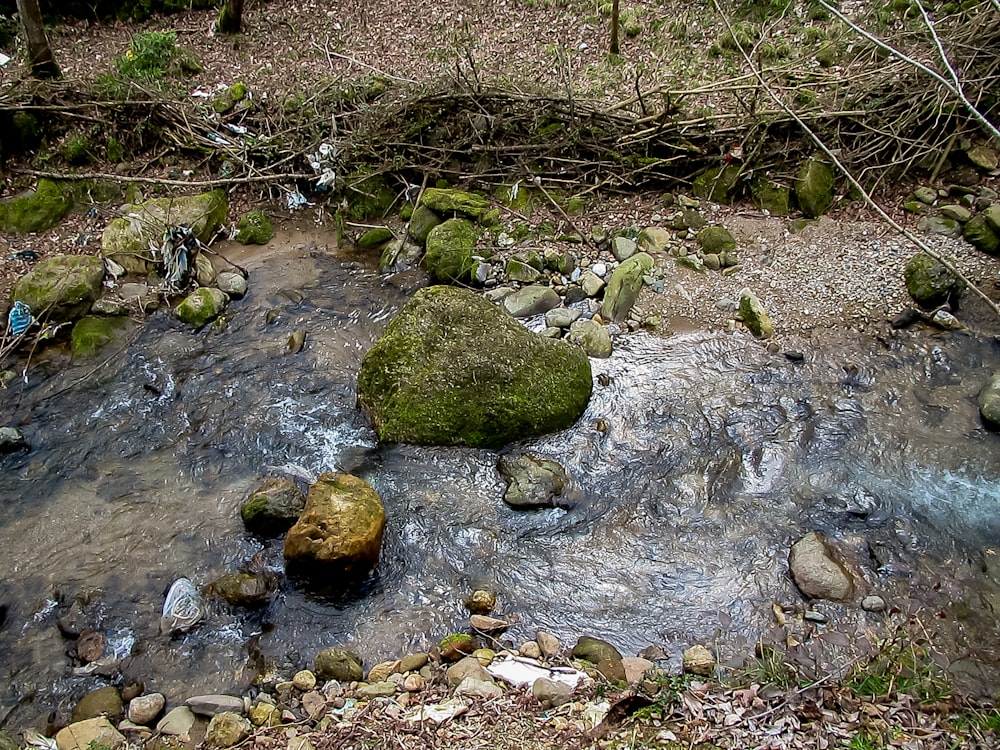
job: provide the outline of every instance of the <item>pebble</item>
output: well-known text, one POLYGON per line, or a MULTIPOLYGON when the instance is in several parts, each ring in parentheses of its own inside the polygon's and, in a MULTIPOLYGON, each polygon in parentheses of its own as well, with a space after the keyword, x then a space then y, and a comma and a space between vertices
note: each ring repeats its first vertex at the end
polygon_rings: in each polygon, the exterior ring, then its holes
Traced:
POLYGON ((316 678, 313 672, 309 670, 301 670, 294 675, 292 682, 295 688, 303 692, 311 691, 316 685, 316 678))
POLYGON ((606 263, 602 262, 598 262, 593 264, 590 269, 592 273, 599 277, 603 278, 607 274, 608 268, 606 263))
POLYGON ((406 676, 403 683, 404 689, 409 692, 418 692, 424 689, 425 682, 422 676, 416 673, 413 673, 406 676))
POLYGON ((540 659, 542 654, 538 643, 534 641, 527 641, 520 646, 519 652, 522 657, 533 659, 540 659))
POLYGON ((869 595, 864 598, 861 605, 863 610, 870 612, 879 612, 884 611, 887 607, 885 600, 881 597, 877 595, 869 595))
POLYGON ((804 614, 804 619, 811 622, 823 624, 829 621, 828 617, 822 613, 814 610, 807 610, 804 614))
MULTIPOLYGON (((550 659, 560 654, 562 650, 562 646, 558 638, 544 631, 539 630, 536 634, 535 640, 545 658, 550 659)), ((603 377, 607 379, 607 382, 602 382, 603 386, 610 384, 610 379, 605 374, 603 377)))
POLYGON ((160 693, 151 693, 146 695, 136 697, 129 703, 127 714, 129 720, 135 724, 140 725, 150 724, 159 714, 163 710, 165 703, 165 697, 160 693))

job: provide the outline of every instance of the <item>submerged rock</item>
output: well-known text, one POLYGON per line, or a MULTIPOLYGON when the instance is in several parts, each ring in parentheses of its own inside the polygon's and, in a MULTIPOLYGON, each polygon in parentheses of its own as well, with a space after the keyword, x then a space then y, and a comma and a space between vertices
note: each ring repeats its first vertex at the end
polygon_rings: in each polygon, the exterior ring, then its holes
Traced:
POLYGON ((516 456, 502 456, 498 463, 498 470, 508 485, 503 498, 508 505, 519 508, 551 507, 557 505, 556 498, 562 495, 563 491, 569 482, 569 475, 559 463, 550 459, 542 459, 530 454, 521 454, 516 456))
POLYGON ((262 605, 268 601, 272 588, 269 581, 263 576, 244 573, 230 573, 222 576, 209 585, 206 590, 207 595, 220 598, 233 606, 250 607, 262 605))
POLYGON ((852 578, 843 564, 837 559, 836 552, 828 542, 825 536, 817 532, 810 532, 792 546, 789 557, 789 569, 795 584, 806 597, 813 599, 825 599, 833 601, 847 601, 853 598, 855 591, 855 586, 852 578))
POLYGON ((362 680, 364 676, 361 658, 355 653, 345 649, 333 647, 322 650, 315 657, 313 670, 318 680, 324 681, 333 680, 343 683, 348 683, 362 680))
POLYGON ((248 531, 265 536, 275 536, 285 533, 295 523, 305 506, 306 498, 293 480, 285 478, 272 477, 266 479, 253 490, 241 506, 241 516, 248 531))
POLYGON ((497 448, 512 441, 567 428, 582 414, 590 397, 592 382, 589 360, 581 350, 565 342, 546 339, 523 328, 514 319, 472 291, 438 285, 417 292, 365 356, 358 377, 358 404, 368 413, 382 441, 438 445, 462 445, 497 448))
POLYGON ((309 490, 304 510, 285 538, 284 555, 287 564, 304 572, 324 578, 332 574, 364 575, 374 567, 378 561, 386 517, 381 500, 373 488, 363 480, 348 474, 323 473, 309 490))
POLYGON ((229 296, 219 289, 202 287, 196 290, 182 301, 176 309, 175 314, 179 320, 197 329, 202 327, 222 313, 225 309, 229 302, 229 296))
POLYGON ((101 259, 91 256, 59 255, 43 260, 15 283, 11 297, 12 301, 20 301, 28 305, 34 318, 45 324, 70 321, 87 313, 100 294, 104 277, 104 264, 101 259))

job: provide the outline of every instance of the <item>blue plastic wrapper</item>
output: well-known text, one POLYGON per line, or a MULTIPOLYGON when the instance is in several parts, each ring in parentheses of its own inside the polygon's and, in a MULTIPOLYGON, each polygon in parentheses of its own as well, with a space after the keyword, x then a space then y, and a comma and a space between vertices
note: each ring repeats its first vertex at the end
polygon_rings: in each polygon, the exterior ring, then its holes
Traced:
POLYGON ((33 319, 30 308, 27 304, 21 301, 16 301, 9 313, 8 318, 9 327, 13 335, 17 336, 25 332, 29 327, 33 321, 33 319))

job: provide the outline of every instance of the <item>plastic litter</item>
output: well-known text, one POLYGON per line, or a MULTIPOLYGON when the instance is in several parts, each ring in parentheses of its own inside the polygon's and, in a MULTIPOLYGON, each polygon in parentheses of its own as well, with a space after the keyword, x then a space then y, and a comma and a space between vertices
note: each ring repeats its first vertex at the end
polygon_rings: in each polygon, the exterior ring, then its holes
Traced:
POLYGON ((188 632, 204 619, 206 615, 203 599, 193 583, 188 578, 177 578, 171 586, 165 598, 160 623, 160 633, 171 635, 188 632))
POLYGON ((166 282, 171 288, 179 289, 185 284, 189 271, 194 265, 194 257, 201 248, 201 243, 190 228, 178 226, 165 229, 163 243, 159 248, 150 247, 154 254, 158 256, 163 266, 166 282))
POLYGON ((337 176, 336 169, 337 149, 331 144, 325 142, 318 145, 317 152, 306 156, 311 168, 320 176, 316 183, 319 190, 333 187, 336 182, 337 176))
POLYGON ((586 677, 585 673, 571 668, 545 667, 532 660, 515 657, 508 658, 495 660, 486 668, 489 674, 517 687, 524 687, 532 685, 536 680, 543 677, 575 689, 586 677))
POLYGON ((58 746, 54 738, 46 737, 36 730, 28 728, 24 730, 22 734, 24 741, 28 746, 42 750, 57 750, 58 746))
POLYGON ((309 204, 305 196, 300 192, 296 190, 289 193, 286 199, 287 207, 292 210, 309 205, 309 204))
POLYGON ((405 716, 406 721, 413 723, 430 721, 438 725, 469 712, 468 706, 459 700, 455 699, 450 699, 437 704, 419 706, 407 712, 405 716))
POLYGON ((11 333, 16 336, 20 335, 26 331, 34 321, 30 308, 27 304, 22 301, 15 301, 8 315, 8 322, 11 333))

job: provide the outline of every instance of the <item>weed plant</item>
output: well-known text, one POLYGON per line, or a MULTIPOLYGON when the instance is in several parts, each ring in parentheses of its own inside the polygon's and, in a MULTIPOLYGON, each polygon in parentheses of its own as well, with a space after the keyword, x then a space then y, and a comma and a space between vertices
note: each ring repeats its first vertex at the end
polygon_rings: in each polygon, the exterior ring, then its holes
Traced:
POLYGON ((176 43, 176 34, 172 32, 160 32, 154 31, 137 34, 132 37, 130 47, 125 54, 115 59, 115 66, 122 79, 134 81, 152 81, 162 77, 166 73, 167 67, 177 52, 176 43))

